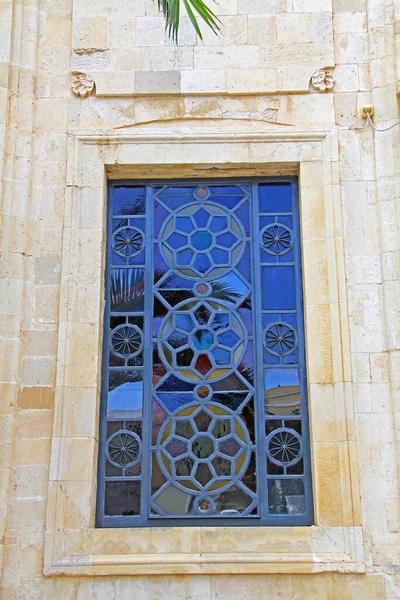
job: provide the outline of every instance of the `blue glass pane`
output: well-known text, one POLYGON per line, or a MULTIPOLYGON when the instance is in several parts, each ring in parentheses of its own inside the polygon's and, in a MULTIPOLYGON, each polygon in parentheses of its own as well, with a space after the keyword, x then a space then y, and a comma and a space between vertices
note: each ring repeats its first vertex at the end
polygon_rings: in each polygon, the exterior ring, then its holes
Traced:
POLYGON ((193 335, 192 343, 195 348, 200 351, 205 351, 209 350, 214 343, 214 336, 210 331, 197 329, 193 335))
POLYGON ((221 204, 227 208, 230 209, 234 209, 241 200, 243 196, 234 196, 224 195, 220 193, 217 195, 213 196, 209 199, 216 203, 221 204))
POLYGON ((250 289, 240 277, 233 270, 230 273, 212 283, 213 295, 229 303, 235 304, 239 303, 242 298, 248 295, 250 289))
POLYGON ((229 351, 216 347, 212 352, 212 354, 215 360, 218 365, 229 365, 231 358, 231 354, 229 351))
POLYGON ((224 231, 227 227, 227 218, 225 217, 216 216, 212 218, 210 226, 210 231, 217 233, 224 231))
POLYGON ((270 184, 261 184, 258 186, 259 190, 259 202, 260 212, 267 212, 271 213, 288 212, 292 212, 292 190, 290 184, 276 183, 270 184))
POLYGON ((252 278, 251 269, 252 263, 250 245, 246 243, 244 252, 242 257, 238 263, 236 268, 245 279, 251 284, 252 278))
POLYGON ((272 369, 264 370, 265 410, 267 415, 288 415, 300 413, 300 387, 299 374, 297 369, 272 369))
POLYGON ((244 202, 238 209, 235 214, 239 219, 244 228, 246 235, 250 235, 250 226, 249 215, 248 202, 244 202))
POLYGON ((225 329, 229 326, 229 313, 217 314, 219 313, 215 314, 212 320, 212 327, 214 331, 224 330, 225 329))
POLYGON ((280 309, 285 310, 296 309, 295 268, 287 265, 281 267, 266 267, 262 268, 262 308, 266 310, 280 309))
POLYGON ((114 186, 113 191, 113 215, 128 215, 145 214, 145 202, 146 190, 144 186, 136 187, 138 186, 114 186))
POLYGON ((157 398, 162 406, 169 412, 174 412, 178 408, 193 401, 193 394, 177 393, 157 393, 157 398))
POLYGON ((229 264, 229 254, 227 251, 219 249, 215 249, 211 250, 210 254, 213 260, 216 265, 220 265, 229 264))
POLYGON ((177 217, 176 220, 176 227, 177 231, 183 232, 190 233, 194 230, 195 226, 191 218, 187 217, 177 217))
POLYGON ((205 274, 211 267, 211 263, 209 257, 205 254, 198 254, 194 262, 194 266, 200 273, 204 273, 205 274))
POLYGON ((156 238, 158 238, 161 226, 162 226, 169 213, 163 206, 158 203, 156 203, 154 211, 154 233, 156 238))
POLYGON ((233 330, 228 330, 230 331, 218 335, 218 343, 229 348, 232 348, 239 342, 240 338, 233 330))
POLYGON ((198 231, 191 236, 191 243, 194 248, 198 250, 203 250, 208 249, 212 245, 213 239, 210 233, 206 231, 198 231))
POLYGON ((143 311, 144 305, 144 269, 112 269, 110 275, 110 309, 114 312, 139 312, 143 311))
POLYGON ((169 246, 174 249, 178 249, 188 244, 188 237, 179 233, 173 233, 166 239, 168 246, 169 246))
POLYGON ((176 253, 176 261, 177 265, 185 266, 189 265, 192 261, 194 254, 193 250, 192 250, 188 248, 187 249, 181 250, 176 253))
POLYGON ((242 189, 237 186, 233 186, 226 185, 222 186, 210 186, 210 191, 213 196, 222 194, 225 196, 237 196, 242 197, 246 194, 245 193, 242 189))
POLYGON ((143 388, 143 371, 136 370, 127 372, 121 371, 110 371, 109 378, 109 387, 107 407, 107 414, 109 418, 130 419, 134 419, 142 416, 143 388))
POLYGON ((190 332, 195 329, 195 322, 190 314, 184 314, 180 313, 176 315, 175 316, 175 324, 177 329, 180 329, 186 332, 190 332))
POLYGON ((226 248, 230 248, 234 245, 237 244, 239 237, 230 232, 227 232, 217 236, 217 244, 226 248))
POLYGON ((210 213, 202 208, 201 208, 195 212, 193 216, 195 222, 197 226, 197 227, 201 228, 206 227, 210 218, 210 213))
MULTIPOLYGON (((168 206, 170 206, 171 196, 178 196, 182 197, 187 196, 192 196, 194 190, 194 186, 190 186, 186 187, 182 186, 176 186, 170 185, 172 186, 159 187, 161 188, 156 188, 155 187, 156 191, 161 190, 157 195, 168 203, 168 206)), ((190 198, 185 197, 184 200, 186 202, 190 201, 190 198)))

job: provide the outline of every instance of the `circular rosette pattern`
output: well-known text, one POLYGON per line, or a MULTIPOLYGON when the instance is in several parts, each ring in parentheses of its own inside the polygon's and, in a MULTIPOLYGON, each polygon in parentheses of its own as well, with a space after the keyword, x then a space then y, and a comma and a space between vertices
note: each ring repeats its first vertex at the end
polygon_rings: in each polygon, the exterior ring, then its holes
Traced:
POLYGON ((110 333, 110 344, 113 354, 124 359, 130 359, 139 354, 142 349, 142 333, 137 326, 129 324, 123 324, 114 328, 110 333))
POLYGON ((115 466, 122 468, 127 468, 132 466, 139 461, 141 452, 141 442, 139 437, 133 432, 128 430, 122 429, 110 436, 107 441, 106 450, 106 454, 109 462, 115 466))
POLYGON ((192 382, 205 381, 216 381, 226 376, 239 365, 245 350, 245 328, 240 318, 219 301, 211 299, 204 300, 194 299, 181 303, 165 317, 160 329, 159 344, 160 355, 166 367, 183 380, 192 382))
MULTIPOLYGON (((196 495, 200 494, 210 496, 227 489, 242 477, 249 463, 251 452, 249 435, 246 427, 241 419, 227 408, 214 403, 200 405, 197 404, 178 409, 164 424, 160 431, 157 444, 159 464, 166 477, 178 488, 196 495)), ((206 511, 207 502, 200 502, 198 512, 206 511)))
POLYGON ((161 236, 162 241, 161 246, 163 255, 168 265, 186 278, 191 279, 201 278, 211 280, 222 276, 233 268, 239 261, 244 249, 244 231, 241 224, 236 217, 223 207, 212 203, 194 203, 180 209, 168 218, 162 229, 161 236))
POLYGON ((144 246, 144 239, 143 232, 134 227, 129 226, 119 227, 113 234, 112 239, 112 245, 113 249, 117 254, 126 258, 132 258, 141 252, 144 246))
POLYGON ((286 225, 279 223, 273 223, 263 228, 261 232, 261 244, 265 251, 273 255, 283 255, 291 250, 293 243, 293 238, 291 230, 286 225))
POLYGON ((285 467, 288 467, 297 463, 301 458, 303 453, 301 436, 294 430, 289 428, 281 428, 272 432, 271 432, 267 438, 267 453, 269 458, 274 464, 285 467))
POLYGON ((281 357, 285 356, 293 352, 297 346, 297 333, 293 326, 286 322, 280 321, 269 325, 264 332, 264 344, 267 351, 274 355, 281 357))

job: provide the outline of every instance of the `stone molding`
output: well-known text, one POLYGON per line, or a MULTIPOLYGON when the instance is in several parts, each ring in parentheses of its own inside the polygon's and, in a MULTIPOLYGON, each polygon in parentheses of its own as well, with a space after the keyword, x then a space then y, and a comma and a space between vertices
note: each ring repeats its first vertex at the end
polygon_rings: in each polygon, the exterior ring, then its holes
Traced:
POLYGON ((335 179, 334 148, 330 132, 293 130, 289 132, 267 123, 251 122, 248 131, 237 134, 234 129, 226 132, 204 130, 204 123, 188 134, 176 123, 163 132, 135 127, 134 132, 76 132, 71 135, 64 225, 57 378, 47 514, 44 575, 106 575, 216 573, 306 573, 327 571, 364 572, 354 428, 344 273, 340 207, 334 200, 335 179), (106 206, 106 177, 120 179, 123 168, 125 177, 135 178, 140 173, 164 172, 164 177, 179 177, 184 165, 196 168, 205 176, 233 169, 236 176, 265 175, 271 167, 277 173, 299 172, 300 187, 304 276, 305 325, 307 332, 308 376, 315 519, 316 527, 183 528, 95 529, 94 525, 101 358, 103 301, 104 229, 106 206))

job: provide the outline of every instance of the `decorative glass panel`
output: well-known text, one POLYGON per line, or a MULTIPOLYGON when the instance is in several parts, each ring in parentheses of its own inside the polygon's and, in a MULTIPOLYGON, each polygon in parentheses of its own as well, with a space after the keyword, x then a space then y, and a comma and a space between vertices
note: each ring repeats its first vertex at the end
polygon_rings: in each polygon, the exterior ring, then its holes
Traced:
POLYGON ((306 396, 298 215, 295 179, 286 181, 177 183, 142 185, 111 183, 109 196, 106 298, 97 521, 98 526, 148 526, 198 523, 220 525, 311 524, 312 512, 306 396))

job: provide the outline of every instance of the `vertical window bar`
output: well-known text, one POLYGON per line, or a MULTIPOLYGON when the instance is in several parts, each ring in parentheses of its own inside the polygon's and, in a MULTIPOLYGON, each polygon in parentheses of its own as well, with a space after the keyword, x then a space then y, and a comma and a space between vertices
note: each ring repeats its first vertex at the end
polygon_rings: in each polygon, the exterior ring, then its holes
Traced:
POLYGON ((255 346, 255 380, 254 380, 257 411, 257 442, 258 450, 257 471, 258 493, 261 517, 266 517, 267 513, 266 508, 267 504, 266 483, 266 463, 264 459, 265 451, 264 399, 263 377, 259 375, 263 373, 262 327, 261 296, 261 274, 259 244, 259 221, 258 198, 258 184, 254 182, 251 186, 252 228, 253 236, 252 250, 253 283, 254 289, 253 300, 254 304, 253 311, 253 322, 255 346))
POLYGON ((292 182, 292 194, 294 225, 293 225, 295 240, 294 246, 295 250, 296 290, 297 311, 298 317, 299 353, 299 365, 301 397, 301 410, 303 425, 302 435, 303 437, 304 480, 306 509, 306 516, 307 522, 312 523, 314 517, 312 491, 311 464, 310 438, 309 415, 309 406, 307 377, 305 343, 304 310, 303 282, 301 252, 300 219, 300 198, 297 180, 292 182))
POLYGON ((153 203, 153 191, 151 185, 146 185, 146 224, 145 271, 144 289, 145 293, 144 302, 144 327, 145 333, 144 356, 144 375, 143 398, 143 458, 142 467, 143 467, 141 496, 142 500, 142 507, 141 514, 144 519, 147 519, 149 514, 149 501, 151 493, 150 487, 151 483, 151 454, 150 450, 151 434, 151 412, 152 364, 152 349, 153 325, 152 321, 153 309, 153 294, 152 290, 153 282, 153 212, 154 208, 153 203))

